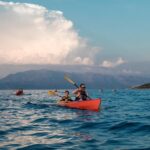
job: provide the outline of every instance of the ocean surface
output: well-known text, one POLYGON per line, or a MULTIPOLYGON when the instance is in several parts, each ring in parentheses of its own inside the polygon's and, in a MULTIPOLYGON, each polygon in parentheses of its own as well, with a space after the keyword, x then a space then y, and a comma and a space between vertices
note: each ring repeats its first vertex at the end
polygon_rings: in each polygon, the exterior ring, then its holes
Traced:
MULTIPOLYGON (((69 150, 83 150, 81 149, 90 150, 150 150, 150 90, 133 90, 124 89, 120 90, 87 90, 92 98, 102 97, 102 102, 101 107, 99 112, 96 112, 84 110, 71 109, 57 106, 56 102, 60 98, 55 96, 50 96, 47 94, 48 90, 25 90, 25 95, 21 96, 15 96, 15 91, 11 90, 1 90, 0 93, 0 150, 44 150, 48 149, 69 150)), ((62 94, 63 90, 60 90, 59 93, 62 94)))

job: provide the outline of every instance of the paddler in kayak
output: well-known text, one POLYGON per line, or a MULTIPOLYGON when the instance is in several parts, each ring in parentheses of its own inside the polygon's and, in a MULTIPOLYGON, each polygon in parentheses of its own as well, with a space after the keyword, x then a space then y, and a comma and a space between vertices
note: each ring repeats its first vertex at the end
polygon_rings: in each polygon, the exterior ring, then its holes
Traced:
POLYGON ((18 89, 16 92, 16 94, 17 96, 25 94, 23 92, 23 89, 18 89))
POLYGON ((60 101, 69 102, 67 101, 72 101, 70 96, 69 95, 69 91, 67 89, 64 93, 64 95, 61 99, 60 101))
POLYGON ((86 89, 86 88, 85 84, 81 83, 79 87, 80 88, 77 88, 74 92, 73 90, 73 94, 77 95, 76 96, 75 101, 86 100, 88 99, 88 95, 85 89, 86 89))

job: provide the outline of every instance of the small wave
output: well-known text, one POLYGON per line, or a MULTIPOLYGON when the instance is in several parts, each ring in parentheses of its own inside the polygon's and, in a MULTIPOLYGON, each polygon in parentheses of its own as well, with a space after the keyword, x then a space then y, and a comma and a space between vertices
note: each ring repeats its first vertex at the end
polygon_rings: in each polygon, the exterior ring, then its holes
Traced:
POLYGON ((120 140, 112 139, 108 139, 110 140, 105 140, 107 141, 102 144, 103 145, 120 145, 121 143, 121 141, 120 140))
POLYGON ((16 149, 18 150, 47 150, 62 149, 72 149, 73 142, 69 141, 64 141, 63 143, 63 139, 59 139, 61 140, 55 144, 56 143, 52 144, 37 144, 31 145, 24 147, 16 149))
POLYGON ((117 131, 121 130, 134 128, 140 125, 140 123, 138 122, 130 122, 124 121, 126 122, 122 122, 112 126, 112 127, 109 128, 109 130, 119 130, 117 131))
POLYGON ((30 145, 22 148, 18 148, 17 150, 39 150, 50 149, 50 145, 42 144, 32 144, 34 145, 30 145))
POLYGON ((6 132, 8 131, 4 131, 0 130, 0 135, 2 136, 8 133, 6 132))
POLYGON ((24 104, 25 107, 38 109, 42 109, 50 106, 49 104, 41 104, 37 103, 27 102, 28 103, 24 104))
MULTIPOLYGON (((150 150, 150 147, 145 147, 141 148, 130 148, 130 149, 131 150, 150 150)), ((125 150, 129 150, 129 149, 124 149, 125 150)))
POLYGON ((141 126, 134 130, 134 132, 142 132, 143 134, 147 133, 145 134, 150 134, 150 125, 141 125, 141 126))
POLYGON ((49 119, 49 122, 63 124, 68 124, 72 122, 74 121, 71 119, 62 119, 64 118, 60 119, 56 119, 52 118, 53 119, 49 119))
POLYGON ((106 106, 102 108, 105 110, 107 110, 116 108, 116 106, 106 106))
POLYGON ((83 129, 88 128, 94 128, 99 126, 99 123, 95 122, 89 122, 91 123, 86 123, 81 126, 81 128, 85 128, 83 129))
POLYGON ((92 129, 97 128, 100 124, 96 122, 85 122, 85 123, 81 125, 77 125, 79 126, 73 128, 73 130, 78 131, 78 130, 87 129, 92 129))
POLYGON ((33 121, 31 122, 34 123, 38 123, 47 121, 48 118, 39 118, 33 121))
POLYGON ((12 128, 11 128, 6 132, 11 132, 24 131, 32 130, 37 127, 34 127, 36 126, 31 125, 27 126, 23 126, 12 128))
POLYGON ((41 132, 37 133, 34 133, 30 135, 32 136, 36 136, 41 137, 42 136, 46 136, 50 133, 46 132, 41 132))

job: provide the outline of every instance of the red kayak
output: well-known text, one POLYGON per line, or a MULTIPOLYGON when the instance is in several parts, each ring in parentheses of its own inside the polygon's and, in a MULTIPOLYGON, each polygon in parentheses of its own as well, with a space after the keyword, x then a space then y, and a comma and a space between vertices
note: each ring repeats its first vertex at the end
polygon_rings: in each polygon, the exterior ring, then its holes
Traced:
POLYGON ((58 105, 61 106, 72 108, 81 109, 85 110, 89 110, 98 111, 100 107, 101 103, 101 99, 90 99, 92 100, 78 101, 72 101, 66 102, 62 101, 58 102, 58 105))
POLYGON ((17 90, 16 93, 17 96, 23 95, 23 93, 24 95, 23 90, 17 90))

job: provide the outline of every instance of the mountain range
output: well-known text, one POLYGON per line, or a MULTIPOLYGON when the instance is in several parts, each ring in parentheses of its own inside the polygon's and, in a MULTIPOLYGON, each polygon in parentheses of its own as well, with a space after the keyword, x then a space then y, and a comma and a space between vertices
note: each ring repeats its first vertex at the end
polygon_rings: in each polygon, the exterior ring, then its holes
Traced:
POLYGON ((74 81, 78 84, 82 83, 86 83, 87 88, 92 89, 96 89, 109 88, 107 89, 116 88, 128 88, 133 86, 142 84, 147 83, 149 83, 150 79, 150 77, 148 76, 134 75, 127 75, 119 74, 115 75, 96 73, 88 72, 78 73, 74 72, 56 71, 44 69, 40 69, 42 70, 32 70, 21 72, 16 73, 14 74, 10 74, 0 80, 0 89, 16 89, 20 88, 27 89, 63 89, 74 88, 74 86, 66 81, 64 78, 65 73, 66 74, 74 81))

